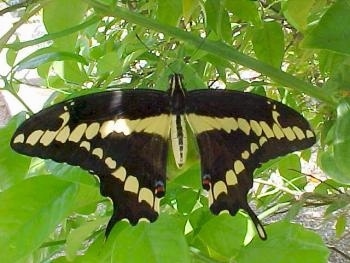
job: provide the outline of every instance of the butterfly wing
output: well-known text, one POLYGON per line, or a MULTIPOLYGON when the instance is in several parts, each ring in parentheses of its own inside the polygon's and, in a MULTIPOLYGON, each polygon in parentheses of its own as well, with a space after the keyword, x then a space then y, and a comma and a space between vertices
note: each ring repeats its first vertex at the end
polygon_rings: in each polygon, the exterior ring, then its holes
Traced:
POLYGON ((63 102, 43 110, 22 123, 13 136, 11 143, 12 148, 20 153, 79 166, 97 175, 100 180, 101 194, 109 197, 113 200, 114 212, 107 228, 107 234, 116 222, 123 219, 128 219, 131 224, 136 224, 141 219, 153 221, 158 217, 159 203, 159 198, 164 195, 166 179, 166 159, 168 146, 167 142, 170 124, 168 96, 165 92, 151 90, 119 90, 87 95, 63 102))
POLYGON ((201 157, 202 186, 209 192, 209 204, 212 212, 217 215, 222 211, 227 211, 234 216, 240 208, 244 209, 252 219, 261 238, 266 240, 266 233, 257 217, 247 203, 247 194, 253 184, 253 172, 262 163, 268 160, 291 152, 309 147, 315 143, 315 136, 306 120, 298 113, 292 109, 274 100, 248 93, 225 90, 200 90, 188 92, 186 117, 196 137, 201 157))

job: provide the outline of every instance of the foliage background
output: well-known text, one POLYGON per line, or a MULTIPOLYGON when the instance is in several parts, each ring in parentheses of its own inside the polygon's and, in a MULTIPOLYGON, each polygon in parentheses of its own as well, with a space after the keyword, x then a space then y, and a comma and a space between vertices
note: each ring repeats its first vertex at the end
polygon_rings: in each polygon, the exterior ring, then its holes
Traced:
POLYGON ((324 218, 335 222, 336 238, 348 234, 346 227, 349 210, 348 186, 350 182, 350 122, 349 77, 350 1, 303 0, 265 1, 235 0, 189 0, 175 1, 169 0, 127 1, 105 0, 32 0, 13 4, 0 11, 0 16, 15 11, 20 19, 0 38, 0 52, 6 52, 7 64, 13 68, 2 79, 1 89, 9 91, 21 101, 17 93, 19 86, 27 81, 20 73, 24 70, 36 71, 40 78, 39 86, 55 91, 46 103, 47 106, 70 97, 105 89, 111 85, 122 88, 147 87, 166 90, 168 74, 176 71, 184 74, 187 89, 201 88, 218 84, 230 89, 245 90, 276 99, 298 110, 310 121, 318 136, 318 144, 313 150, 317 157, 317 164, 328 176, 324 183, 300 173, 302 160, 309 161, 311 150, 270 161, 256 171, 257 185, 249 198, 254 201, 262 219, 266 221, 276 213, 283 214, 283 219, 267 225, 268 240, 264 242, 254 236, 251 224, 243 213, 233 217, 225 215, 214 217, 208 212, 206 196, 201 189, 198 163, 193 143, 187 166, 179 171, 169 164, 169 180, 160 218, 153 224, 142 223, 134 228, 123 222, 115 226, 107 242, 104 236, 104 228, 111 214, 111 203, 100 195, 98 184, 95 178, 78 168, 18 155, 9 148, 9 141, 14 130, 24 118, 24 114, 16 115, 0 132, 0 252, 2 262, 145 262, 229 262, 259 262, 263 259, 273 262, 327 262, 329 251, 319 235, 292 222, 303 206, 326 206, 324 218), (39 14, 48 33, 36 39, 24 40, 16 37, 16 30, 39 14), (32 45, 39 48, 24 58, 19 55, 32 45), (315 183, 311 192, 304 189, 311 181, 315 183))

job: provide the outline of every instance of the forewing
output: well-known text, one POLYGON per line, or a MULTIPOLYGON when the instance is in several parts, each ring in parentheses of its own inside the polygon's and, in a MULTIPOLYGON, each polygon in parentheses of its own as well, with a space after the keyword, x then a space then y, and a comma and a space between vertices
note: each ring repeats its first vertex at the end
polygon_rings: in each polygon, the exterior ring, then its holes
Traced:
POLYGON ((13 136, 11 143, 12 148, 20 153, 79 166, 97 175, 100 180, 101 193, 113 200, 114 212, 107 228, 107 234, 116 222, 122 219, 128 219, 132 224, 136 224, 140 219, 154 220, 158 217, 159 199, 164 195, 166 179, 167 140, 169 132, 169 102, 168 95, 162 91, 139 90, 120 90, 91 94, 63 102, 43 110, 22 123, 13 136))
POLYGON ((201 158, 202 182, 204 187, 209 193, 209 204, 212 212, 217 215, 222 211, 228 211, 231 215, 235 215, 240 207, 248 212, 254 223, 261 238, 266 239, 266 234, 261 224, 247 202, 247 194, 253 184, 253 172, 262 163, 268 160, 291 152, 309 147, 315 143, 315 136, 306 120, 298 113, 292 109, 276 101, 249 93, 225 90, 201 90, 188 92, 186 115, 188 121, 196 136, 201 158))

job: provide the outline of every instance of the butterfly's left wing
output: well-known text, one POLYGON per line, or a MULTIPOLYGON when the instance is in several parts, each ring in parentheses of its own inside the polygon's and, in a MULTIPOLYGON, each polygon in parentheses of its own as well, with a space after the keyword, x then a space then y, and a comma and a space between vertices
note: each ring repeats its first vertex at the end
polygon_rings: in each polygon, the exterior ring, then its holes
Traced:
POLYGON ((262 163, 268 160, 291 152, 309 147, 315 143, 315 137, 307 121, 298 113, 292 109, 276 101, 260 96, 248 93, 226 90, 199 90, 188 92, 187 101, 186 117, 196 137, 201 157, 202 186, 209 192, 209 204, 212 212, 217 215, 222 211, 227 211, 234 216, 240 208, 244 209, 252 219, 261 238, 265 240, 266 234, 262 225, 248 204, 247 199, 247 194, 253 184, 253 172, 262 163))
POLYGON ((169 99, 166 92, 152 90, 119 90, 86 95, 63 102, 43 110, 22 123, 13 136, 11 143, 12 148, 20 153, 79 166, 98 176, 100 181, 101 194, 112 198, 114 209, 113 215, 108 225, 106 233, 110 231, 114 223, 125 218, 135 225, 141 219, 153 221, 158 217, 159 198, 164 195, 166 179, 166 164, 170 121, 169 112, 169 99))

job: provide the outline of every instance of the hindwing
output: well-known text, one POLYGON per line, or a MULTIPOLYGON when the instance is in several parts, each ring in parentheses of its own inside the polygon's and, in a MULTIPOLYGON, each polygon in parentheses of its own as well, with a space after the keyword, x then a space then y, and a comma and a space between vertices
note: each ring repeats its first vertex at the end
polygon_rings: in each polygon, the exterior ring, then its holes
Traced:
POLYGON ((212 213, 217 214, 223 211, 227 211, 234 216, 240 208, 244 209, 252 219, 261 238, 266 240, 266 234, 262 225, 248 204, 246 195, 253 185, 253 171, 263 163, 270 159, 298 150, 304 149, 315 143, 315 136, 306 120, 300 114, 288 107, 276 101, 249 93, 226 90, 200 90, 188 92, 186 104, 187 106, 186 117, 196 137, 200 153, 202 180, 203 187, 209 192, 209 203, 212 213))
POLYGON ((88 95, 69 100, 50 107, 34 115, 23 123, 17 130, 12 139, 11 146, 17 151, 24 154, 53 160, 79 166, 98 176, 100 180, 101 194, 109 197, 113 200, 114 212, 107 228, 107 235, 115 223, 122 219, 128 219, 132 225, 143 219, 153 221, 157 218, 159 209, 159 198, 163 196, 165 191, 168 138, 170 123, 168 96, 165 92, 150 90, 118 90, 88 95))

